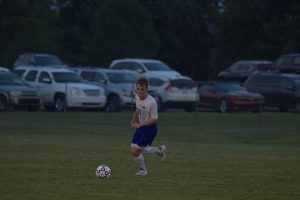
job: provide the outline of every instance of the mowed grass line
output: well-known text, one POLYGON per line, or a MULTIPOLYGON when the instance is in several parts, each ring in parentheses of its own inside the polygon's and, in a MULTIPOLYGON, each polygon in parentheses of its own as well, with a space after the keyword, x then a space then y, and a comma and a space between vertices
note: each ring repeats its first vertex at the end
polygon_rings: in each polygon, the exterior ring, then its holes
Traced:
POLYGON ((145 159, 149 170, 149 175, 145 177, 135 177, 136 165, 128 151, 130 139, 133 131, 129 126, 131 114, 126 112, 118 113, 77 112, 59 113, 38 112, 34 113, 20 112, 0 113, 0 200, 17 199, 39 200, 44 199, 113 199, 131 200, 150 199, 174 200, 213 199, 227 200, 238 199, 268 199, 273 200, 300 199, 300 132, 299 115, 292 113, 265 113, 261 114, 245 113, 222 114, 216 113, 160 113, 159 133, 153 145, 158 145, 164 143, 168 145, 168 160, 162 161, 156 156, 146 155, 145 159), (110 180, 100 181, 95 178, 95 169, 100 164, 107 164, 112 168, 113 174, 110 180))

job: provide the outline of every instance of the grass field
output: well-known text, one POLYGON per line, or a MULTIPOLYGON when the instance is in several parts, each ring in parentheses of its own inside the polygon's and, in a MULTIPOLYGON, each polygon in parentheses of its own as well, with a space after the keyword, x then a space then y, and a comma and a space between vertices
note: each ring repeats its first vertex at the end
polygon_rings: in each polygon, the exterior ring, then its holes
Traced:
POLYGON ((76 112, 60 113, 38 112, 33 113, 23 112, 9 112, 0 114, 0 200, 74 200, 78 199, 87 200, 139 200, 143 199, 168 200, 233 200, 237 199, 250 200, 300 200, 300 115, 293 113, 265 113, 261 114, 245 113, 226 114, 212 113, 179 113, 174 112, 160 113, 159 132, 154 145, 164 144, 168 145, 168 156, 166 160, 162 161, 154 155, 145 155, 146 162, 149 172, 148 177, 135 177, 136 165, 128 151, 131 137, 133 131, 129 126, 130 113, 125 112, 119 113, 76 112), (101 164, 108 164, 112 169, 113 174, 111 178, 105 181, 100 181, 95 178, 95 168, 101 164))

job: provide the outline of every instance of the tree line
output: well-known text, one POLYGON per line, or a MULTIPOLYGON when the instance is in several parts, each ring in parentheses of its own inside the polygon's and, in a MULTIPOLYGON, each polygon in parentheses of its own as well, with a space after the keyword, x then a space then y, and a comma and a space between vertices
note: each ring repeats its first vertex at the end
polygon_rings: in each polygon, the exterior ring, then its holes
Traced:
POLYGON ((206 80, 212 78, 214 74, 223 69, 236 60, 247 59, 254 59, 273 60, 281 54, 300 51, 300 2, 296 0, 192 0, 65 0, 0 0, 0 65, 10 68, 19 54, 26 52, 39 52, 56 54, 71 66, 81 65, 107 67, 113 59, 122 58, 152 58, 162 60, 178 71, 197 80, 206 80))

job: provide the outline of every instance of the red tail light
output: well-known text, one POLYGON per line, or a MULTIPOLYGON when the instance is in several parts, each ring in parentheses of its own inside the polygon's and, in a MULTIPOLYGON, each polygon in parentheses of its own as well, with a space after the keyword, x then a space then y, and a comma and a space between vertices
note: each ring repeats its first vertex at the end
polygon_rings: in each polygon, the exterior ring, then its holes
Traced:
POLYGON ((168 91, 172 89, 172 85, 171 81, 169 81, 167 87, 166 86, 165 90, 168 91))

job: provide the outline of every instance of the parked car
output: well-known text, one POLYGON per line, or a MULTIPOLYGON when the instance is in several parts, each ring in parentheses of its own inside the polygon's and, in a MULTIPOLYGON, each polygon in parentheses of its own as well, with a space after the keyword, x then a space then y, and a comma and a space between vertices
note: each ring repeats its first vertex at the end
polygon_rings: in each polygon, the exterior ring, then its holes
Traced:
POLYGON ((11 108, 20 108, 24 109, 25 108, 29 110, 38 110, 40 107, 42 103, 42 97, 40 93, 35 89, 31 87, 30 87, 20 78, 15 74, 14 73, 6 72, 0 72, 0 111, 10 110, 8 109, 11 108))
POLYGON ((9 72, 9 69, 4 67, 1 67, 0 65, 0 72, 9 72))
POLYGON ((101 68, 95 67, 97 68, 87 67, 76 67, 71 69, 79 74, 82 78, 90 83, 98 85, 104 87, 107 98, 106 110, 113 112, 118 112, 122 110, 122 108, 129 108, 134 106, 135 102, 134 93, 135 83, 137 76, 136 72, 132 72, 120 70, 116 70, 101 68))
POLYGON ((290 74, 268 73, 257 73, 247 79, 244 85, 248 90, 252 92, 256 92, 262 94, 265 98, 265 106, 278 108, 281 111, 286 111, 289 109, 293 109, 297 111, 295 112, 300 112, 300 75, 296 74, 290 74))
POLYGON ((50 54, 38 53, 25 53, 18 56, 18 57, 14 64, 14 68, 20 66, 37 66, 41 67, 48 66, 63 66, 67 67, 68 66, 64 63, 62 61, 58 56, 50 54))
POLYGON ((199 107, 211 108, 217 110, 222 113, 230 112, 235 111, 250 111, 257 112, 261 111, 261 107, 264 102, 264 97, 257 93, 248 92, 247 90, 236 83, 222 82, 215 82, 211 83, 202 84, 199 90, 199 107))
POLYGON ((110 68, 115 69, 130 70, 135 71, 145 76, 146 75, 150 73, 151 74, 155 74, 159 75, 163 74, 163 75, 172 77, 181 76, 180 73, 172 69, 166 64, 161 61, 152 59, 116 59, 118 60, 113 60, 110 66, 110 68))
POLYGON ((78 74, 71 70, 66 68, 50 67, 29 67, 24 66, 20 67, 16 67, 13 71, 24 79, 27 83, 36 88, 42 93, 44 106, 48 110, 63 111, 67 108, 80 108, 99 109, 103 109, 106 104, 106 98, 105 93, 103 87, 98 86, 86 83, 85 84, 78 74))
POLYGON ((217 78, 220 80, 231 80, 238 81, 242 82, 246 80, 248 76, 258 72, 261 71, 267 71, 272 72, 277 71, 276 65, 274 65, 274 63, 270 61, 260 60, 249 60, 245 61, 238 61, 229 66, 227 69, 218 73, 217 78))
POLYGON ((149 82, 149 90, 153 91, 156 95, 158 106, 158 111, 162 111, 168 108, 182 108, 189 112, 195 111, 197 99, 197 86, 196 82, 189 77, 186 76, 174 77, 171 78, 163 75, 151 74, 150 73, 145 76, 149 82))
POLYGON ((279 72, 294 73, 300 73, 300 53, 293 53, 291 54, 286 54, 279 56, 280 57, 276 59, 275 63, 278 68, 279 72))

